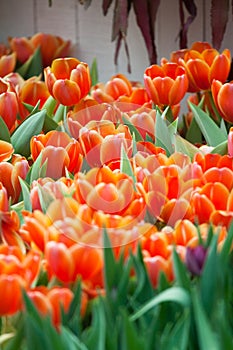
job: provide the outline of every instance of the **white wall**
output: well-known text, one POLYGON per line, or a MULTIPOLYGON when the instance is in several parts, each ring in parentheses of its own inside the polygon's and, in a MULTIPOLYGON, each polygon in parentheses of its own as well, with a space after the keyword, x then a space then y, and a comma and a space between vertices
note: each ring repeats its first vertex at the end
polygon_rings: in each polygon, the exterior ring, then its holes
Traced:
MULTIPOLYGON (((105 82, 114 74, 118 72, 124 73, 132 80, 137 80, 142 81, 145 68, 149 65, 149 62, 144 42, 140 31, 137 26, 133 9, 131 8, 127 38, 130 54, 132 73, 128 75, 127 68, 127 58, 122 44, 118 62, 118 67, 114 65, 115 42, 111 42, 112 19, 113 14, 114 4, 111 7, 107 16, 103 17, 101 5, 103 0, 92 0, 92 5, 86 10, 80 5, 78 0, 53 0, 52 8, 48 6, 48 0, 8 0, 6 1, 0 0, 0 42, 7 42, 8 36, 30 36, 39 31, 58 35, 66 39, 70 39, 73 44, 73 55, 91 65, 93 58, 96 56, 99 70, 99 79, 105 82)), ((179 16, 178 1, 162 0, 158 11, 155 32, 156 42, 159 62, 161 57, 165 57, 169 58, 170 52, 178 49, 179 43, 177 37, 179 30, 179 16)), ((198 16, 189 28, 188 44, 191 45, 192 41, 203 40, 211 41, 209 10, 211 0, 195 0, 199 10, 198 16), (202 16, 206 13, 205 20, 202 16)), ((220 49, 221 50, 227 47, 233 52, 233 23, 230 17, 223 43, 220 49)))

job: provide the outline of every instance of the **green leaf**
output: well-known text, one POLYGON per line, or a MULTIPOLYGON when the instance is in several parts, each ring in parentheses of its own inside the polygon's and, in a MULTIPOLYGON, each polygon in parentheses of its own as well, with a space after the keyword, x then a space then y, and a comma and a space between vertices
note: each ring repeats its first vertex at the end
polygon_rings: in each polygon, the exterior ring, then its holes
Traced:
POLYGON ((61 326, 61 341, 62 349, 77 350, 88 350, 88 349, 84 343, 80 341, 80 339, 76 336, 68 329, 63 326, 61 326))
POLYGON ((173 137, 175 137, 175 151, 180 152, 189 156, 191 160, 192 160, 195 154, 201 151, 191 143, 182 137, 178 134, 177 134, 173 137))
POLYGON ((43 212, 46 213, 48 208, 51 203, 52 202, 54 201, 54 197, 47 191, 44 188, 38 184, 37 185, 38 189, 38 193, 41 206, 43 212))
POLYGON ((30 141, 32 137, 32 136, 37 135, 41 132, 43 127, 46 114, 46 110, 42 110, 34 114, 29 117, 21 124, 19 126, 14 132, 11 137, 11 142, 15 150, 15 153, 18 153, 26 157, 29 157, 30 153, 30 141))
POLYGON ((60 131, 61 129, 60 125, 53 120, 52 118, 47 115, 46 114, 45 118, 42 130, 43 130, 44 133, 46 133, 52 130, 56 130, 60 131))
POLYGON ((35 180, 36 180, 41 177, 44 177, 45 175, 47 164, 47 159, 41 166, 42 158, 42 154, 41 152, 33 164, 28 173, 26 179, 26 181, 30 184, 35 180))
POLYGON ((40 48, 38 47, 35 51, 33 55, 31 55, 27 61, 22 65, 18 68, 16 72, 20 74, 25 80, 33 76, 38 76, 43 73, 43 68, 41 54, 40 48))
POLYGON ((57 101, 50 95, 44 104, 42 108, 42 109, 46 109, 47 115, 50 117, 52 117, 54 112, 54 110, 57 104, 57 101))
POLYGON ((220 259, 226 264, 230 256, 231 249, 233 240, 233 221, 228 230, 228 232, 227 236, 224 241, 222 248, 220 252, 220 259))
POLYGON ((29 187, 27 183, 23 179, 19 177, 19 179, 22 191, 24 205, 24 209, 30 212, 32 212, 32 207, 31 203, 29 187))
POLYGON ((138 333, 138 331, 135 325, 124 310, 121 313, 122 318, 121 323, 121 329, 120 331, 121 335, 120 339, 120 343, 119 345, 121 350, 126 350, 130 349, 137 350, 145 349, 146 347, 147 340, 145 336, 145 335, 138 333))
POLYGON ((228 140, 226 140, 216 146, 211 152, 213 154, 217 154, 215 153, 222 155, 228 154, 228 140))
POLYGON ((54 121, 58 123, 62 121, 63 119, 64 121, 67 114, 67 110, 68 111, 67 107, 61 104, 60 104, 57 109, 55 114, 53 118, 54 121))
POLYGON ((128 126, 129 129, 132 135, 135 135, 135 139, 138 143, 138 141, 143 141, 143 138, 136 127, 132 124, 130 120, 128 119, 123 115, 122 118, 123 123, 127 126, 128 126))
POLYGON ((133 321, 134 321, 138 319, 147 312, 162 303, 167 302, 174 302, 179 304, 184 307, 189 307, 190 305, 190 298, 188 293, 184 288, 178 287, 171 287, 160 293, 154 297, 148 302, 144 305, 129 318, 133 321))
POLYGON ((104 312, 103 303, 100 302, 100 299, 96 299, 93 303, 92 308, 92 323, 88 333, 88 337, 85 342, 85 345, 86 343, 88 349, 102 350, 106 350, 105 342, 106 334, 106 320, 104 312))
POLYGON ((136 190, 136 185, 135 187, 136 180, 131 164, 129 159, 127 155, 124 147, 122 143, 121 152, 120 168, 121 172, 122 172, 126 174, 132 178, 133 180, 134 189, 136 190))
POLYGON ((8 128, 2 117, 0 115, 0 140, 1 140, 11 143, 10 133, 8 128))
POLYGON ((191 287, 191 283, 189 278, 187 274, 187 271, 177 252, 175 248, 173 250, 173 255, 174 271, 176 280, 179 286, 184 288, 189 291, 191 287))
POLYGON ((218 236, 217 234, 213 236, 210 246, 209 245, 207 256, 202 271, 200 284, 201 298, 206 311, 209 315, 213 311, 215 304, 216 300, 216 296, 218 292, 218 288, 222 287, 218 283, 218 277, 219 265, 218 267, 219 262, 217 254, 217 244, 218 236))
POLYGON ((218 340, 215 333, 212 331, 211 326, 205 313, 197 293, 194 289, 192 295, 192 296, 194 315, 198 338, 199 348, 201 350, 211 349, 212 350, 220 350, 220 348, 218 344, 218 340))
POLYGON ((158 108, 156 114, 155 133, 155 145, 159 147, 161 147, 165 149, 168 156, 170 156, 174 151, 171 139, 172 138, 165 120, 163 119, 159 110, 158 108))
POLYGON ((91 80, 92 86, 96 85, 98 82, 98 73, 97 60, 95 57, 92 62, 91 68, 90 70, 91 80))
POLYGON ((197 143, 198 144, 202 144, 202 134, 200 129, 195 118, 192 118, 192 120, 190 126, 187 131, 186 135, 185 136, 186 140, 192 143, 193 144, 197 143))
POLYGON ((208 117, 210 116, 197 106, 193 104, 189 101, 189 103, 191 110, 192 111, 196 121, 208 145, 211 146, 215 147, 226 140, 226 137, 224 133, 217 125, 210 117, 208 117))
POLYGON ((190 316, 190 312, 187 308, 184 313, 179 317, 175 324, 171 324, 171 326, 165 329, 161 336, 161 340, 162 344, 161 346, 161 350, 176 349, 183 350, 187 350, 190 339, 189 338, 189 334, 191 321, 190 316))

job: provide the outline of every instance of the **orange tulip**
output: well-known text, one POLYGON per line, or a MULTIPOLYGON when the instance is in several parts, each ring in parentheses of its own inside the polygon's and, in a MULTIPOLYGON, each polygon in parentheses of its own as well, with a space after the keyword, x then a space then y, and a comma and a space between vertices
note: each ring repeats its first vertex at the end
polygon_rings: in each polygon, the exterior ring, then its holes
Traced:
POLYGON ((21 120, 24 120, 29 114, 29 112, 23 104, 24 103, 34 106, 36 106, 39 100, 39 108, 41 109, 46 101, 50 95, 50 94, 44 81, 41 81, 39 77, 32 77, 22 83, 18 90, 18 96, 21 104, 20 109, 21 120))
POLYGON ((0 115, 3 119, 7 126, 9 130, 13 129, 17 119, 18 109, 19 109, 18 105, 18 101, 16 93, 12 91, 11 87, 9 83, 4 82, 1 79, 0 84, 1 82, 0 99, 0 115))
POLYGON ((70 46, 70 41, 63 40, 61 37, 50 34, 41 33, 37 33, 32 36, 27 38, 28 37, 18 37, 10 38, 9 42, 12 51, 16 53, 18 61, 21 63, 25 63, 38 47, 40 47, 41 54, 43 67, 45 67, 51 64, 53 59, 60 57, 64 57, 69 54, 70 46))
POLYGON ((72 247, 67 247, 64 243, 60 242, 51 241, 46 244, 45 253, 45 257, 47 264, 47 268, 49 272, 50 276, 55 276, 61 281, 65 283, 73 282, 80 276, 84 282, 92 283, 92 279, 94 279, 99 274, 103 267, 103 261, 102 254, 99 248, 92 247, 85 245, 80 245, 78 242, 70 246, 72 247))
POLYGON ((233 81, 226 83, 223 84, 221 81, 217 80, 213 80, 211 87, 212 97, 213 95, 214 102, 220 114, 223 118, 225 120, 228 122, 232 123, 233 121, 233 105, 232 101, 233 97, 233 81))
POLYGON ((65 175, 65 171, 66 167, 70 172, 75 172, 79 171, 82 165, 82 160, 83 158, 80 147, 79 142, 74 139, 69 137, 65 132, 58 131, 56 130, 52 130, 46 134, 42 134, 32 137, 31 142, 31 150, 32 158, 34 162, 42 151, 42 165, 47 159, 46 177, 58 178, 65 175))
POLYGON ((6 188, 8 197, 14 205, 18 201, 21 191, 21 186, 19 181, 19 177, 24 180, 29 170, 29 166, 28 162, 24 157, 13 155, 10 162, 4 161, 0 162, 0 181, 3 185, 6 188))
POLYGON ((0 77, 4 77, 8 74, 14 71, 16 64, 16 54, 13 52, 14 53, 2 55, 0 57, 0 77))
POLYGON ((69 40, 65 40, 58 36, 50 34, 42 33, 41 32, 35 34, 31 37, 30 41, 33 45, 35 48, 40 47, 42 59, 43 67, 46 67, 50 65, 54 59, 58 58, 62 58, 68 56, 70 49, 71 41, 69 40))
POLYGON ((188 85, 188 79, 184 68, 176 63, 172 63, 168 62, 161 66, 157 65, 153 65, 147 68, 144 73, 144 82, 147 92, 154 104, 159 106, 163 108, 165 106, 172 106, 180 103, 182 99, 187 91, 188 85))
POLYGON ((159 279, 159 275, 163 272, 170 282, 172 279, 172 267, 171 260, 168 260, 159 255, 154 255, 156 256, 147 256, 143 259, 148 272, 149 277, 154 288, 158 286, 159 279))
MULTIPOLYGON (((27 294, 34 304, 42 316, 50 316, 54 325, 59 332, 61 321, 61 308, 64 313, 68 312, 72 301, 74 296, 72 291, 70 289, 63 287, 55 286, 50 289, 44 286, 40 286, 28 291, 27 294)), ((88 299, 86 292, 81 292, 81 308, 80 310, 81 316, 84 316, 86 310, 88 299)))
POLYGON ((231 55, 230 50, 226 49, 220 54, 217 50, 211 47, 207 47, 200 42, 200 46, 197 42, 196 45, 185 53, 183 58, 179 58, 179 63, 183 65, 186 70, 189 80, 189 85, 188 92, 197 92, 203 90, 210 90, 212 81, 216 79, 224 83, 226 81, 230 71, 231 61, 231 55))
POLYGON ((0 162, 6 161, 10 159, 14 151, 13 146, 8 142, 1 140, 0 141, 0 162))
POLYGON ((49 91, 52 96, 60 103, 64 105, 69 106, 77 104, 81 99, 87 95, 90 89, 91 85, 91 81, 88 64, 81 62, 75 58, 60 58, 53 60, 51 67, 44 68, 45 81, 47 85, 49 91))
POLYGON ((105 84, 101 83, 99 83, 92 87, 91 92, 91 96, 99 103, 110 103, 119 99, 119 97, 124 96, 130 96, 132 92, 132 86, 130 82, 126 77, 126 76, 122 74, 118 74, 113 76, 112 76, 110 80, 105 84))
POLYGON ((112 122, 107 120, 95 121, 93 120, 84 127, 80 129, 79 140, 84 154, 89 165, 94 166, 99 166, 103 164, 108 164, 112 162, 116 162, 120 160, 121 156, 121 149, 123 145, 127 154, 130 155, 132 146, 132 137, 130 133, 129 128, 125 125, 121 124, 117 126, 112 122))
POLYGON ((10 275, 5 274, 1 274, 0 279, 0 293, 1 297, 0 308, 0 316, 12 315, 14 314, 22 309, 23 302, 22 297, 22 289, 24 286, 24 280, 20 276, 16 274, 10 275))
POLYGON ((29 38, 23 37, 12 37, 14 38, 10 38, 9 43, 12 51, 16 53, 17 59, 21 64, 25 63, 34 52, 35 49, 29 38))

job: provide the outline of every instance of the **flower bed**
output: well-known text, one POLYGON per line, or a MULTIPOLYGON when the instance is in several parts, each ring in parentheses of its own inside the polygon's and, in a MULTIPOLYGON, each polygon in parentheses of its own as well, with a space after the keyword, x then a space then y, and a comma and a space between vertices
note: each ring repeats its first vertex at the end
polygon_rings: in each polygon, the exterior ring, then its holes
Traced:
POLYGON ((3 46, 0 61, 1 88, 0 101, 0 159, 1 261, 0 288, 1 344, 3 349, 202 349, 232 349, 232 301, 233 177, 233 118, 231 70, 231 53, 226 48, 221 54, 207 43, 197 42, 187 49, 171 53, 171 57, 145 69, 143 83, 130 81, 122 74, 113 75, 106 83, 99 82, 95 61, 90 69, 87 64, 69 56, 69 43, 57 37, 40 33, 31 38, 12 38, 8 48, 3 46), (187 103, 187 111, 181 113, 181 101, 187 103), (49 39, 53 50, 47 52, 45 44, 49 39))

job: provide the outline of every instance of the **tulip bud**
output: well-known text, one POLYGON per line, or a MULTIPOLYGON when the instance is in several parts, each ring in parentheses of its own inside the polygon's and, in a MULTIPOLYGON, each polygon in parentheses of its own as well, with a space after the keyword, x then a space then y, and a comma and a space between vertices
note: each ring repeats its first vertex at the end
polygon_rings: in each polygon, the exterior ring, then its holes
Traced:
POLYGON ((195 276, 196 274, 197 276, 201 275, 201 274, 204 264, 206 257, 207 252, 206 248, 201 245, 200 245, 196 247, 187 247, 186 256, 186 265, 191 274, 195 276))

